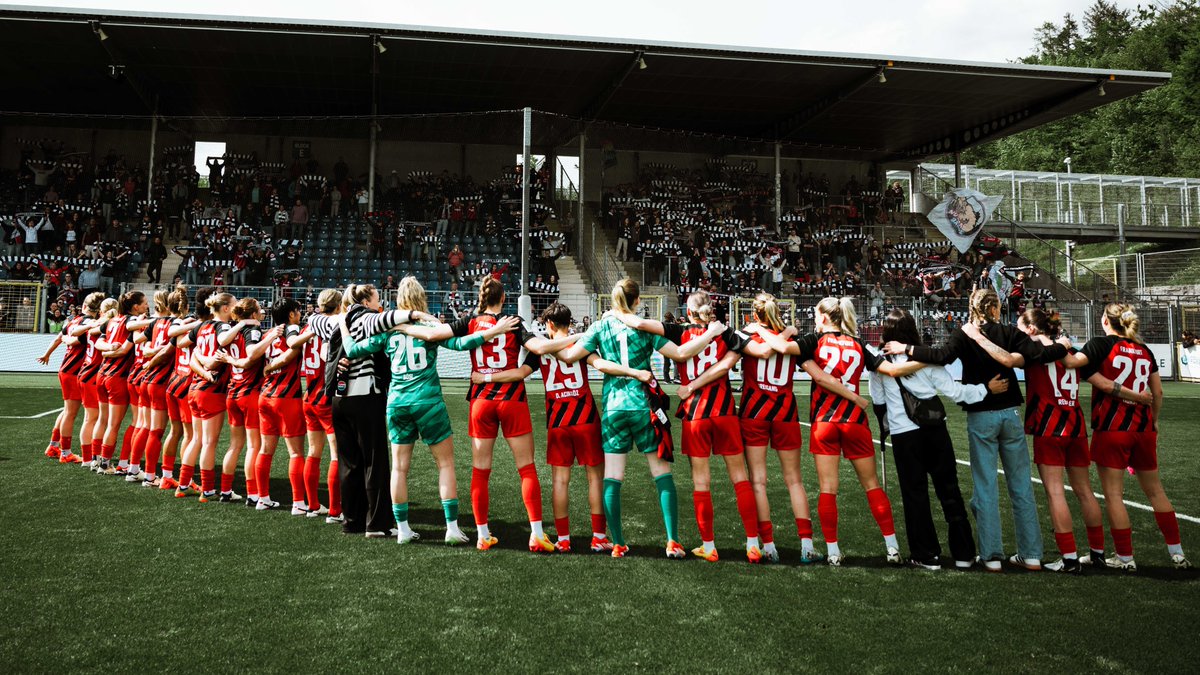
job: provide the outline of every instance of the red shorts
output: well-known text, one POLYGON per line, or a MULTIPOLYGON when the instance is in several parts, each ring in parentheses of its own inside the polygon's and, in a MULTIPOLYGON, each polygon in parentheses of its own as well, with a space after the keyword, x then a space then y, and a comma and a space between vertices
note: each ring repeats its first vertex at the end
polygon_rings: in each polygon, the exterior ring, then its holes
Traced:
POLYGON ((302 399, 298 398, 277 398, 264 396, 259 399, 259 426, 261 435, 289 438, 305 435, 305 424, 302 399))
POLYGON ((1063 437, 1035 436, 1033 440, 1034 460, 1035 464, 1042 465, 1064 467, 1087 467, 1091 463, 1088 446, 1088 442, 1086 436, 1074 437, 1063 437))
POLYGON ((234 427, 243 427, 251 429, 258 429, 260 425, 259 405, 260 401, 258 392, 252 392, 236 398, 227 397, 227 408, 230 425, 234 427))
POLYGON ((778 451, 794 451, 802 448, 802 434, 799 422, 795 421, 762 420, 749 418, 740 418, 739 423, 742 437, 745 446, 764 447, 769 445, 778 451))
POLYGON ((480 399, 474 399, 470 404, 468 435, 473 438, 495 439, 502 428, 504 438, 512 438, 532 433, 532 424, 527 402, 480 399))
POLYGON ((597 466, 604 462, 599 422, 547 429, 547 463, 552 466, 571 467, 576 460, 583 466, 597 466))
POLYGON ((143 391, 141 383, 131 379, 129 379, 127 388, 129 393, 129 402, 131 407, 141 407, 145 405, 143 402, 143 391))
POLYGON ((712 454, 723 455, 737 455, 744 452, 741 428, 738 417, 732 416, 722 416, 708 419, 686 420, 682 422, 682 438, 681 445, 683 454, 690 457, 708 457, 712 454))
POLYGON ((100 401, 108 403, 109 405, 126 406, 130 403, 130 396, 127 377, 120 375, 111 375, 109 376, 100 376, 98 384, 98 392, 100 401))
POLYGON ((1122 470, 1129 466, 1136 471, 1153 471, 1158 468, 1156 447, 1157 443, 1157 433, 1152 431, 1139 432, 1125 431, 1095 431, 1092 438, 1091 453, 1097 466, 1122 470))
POLYGON ((185 424, 191 424, 192 420, 192 413, 186 395, 182 398, 172 396, 168 394, 166 400, 166 408, 168 412, 168 418, 172 421, 181 422, 185 424))
POLYGON ((188 397, 188 403, 193 419, 207 420, 219 416, 223 416, 226 412, 226 397, 224 393, 216 393, 211 391, 197 390, 190 390, 188 397))
POLYGON ((303 406, 306 429, 311 432, 318 431, 322 431, 328 435, 334 434, 335 432, 332 420, 332 409, 331 405, 321 406, 315 406, 305 402, 303 406))
POLYGON ((168 398, 167 389, 165 384, 159 384, 147 383, 143 385, 143 405, 149 407, 154 410, 168 410, 168 398))
POLYGON ((98 408, 99 402, 99 398, 96 381, 94 380, 88 383, 80 382, 79 384, 82 395, 83 407, 89 409, 94 409, 98 408))
POLYGON ((63 401, 80 401, 84 400, 80 383, 77 374, 59 372, 58 376, 60 383, 63 401))
POLYGON ((866 424, 825 422, 813 422, 810 445, 810 453, 824 455, 842 455, 849 460, 863 459, 874 456, 875 448, 870 429, 866 424))

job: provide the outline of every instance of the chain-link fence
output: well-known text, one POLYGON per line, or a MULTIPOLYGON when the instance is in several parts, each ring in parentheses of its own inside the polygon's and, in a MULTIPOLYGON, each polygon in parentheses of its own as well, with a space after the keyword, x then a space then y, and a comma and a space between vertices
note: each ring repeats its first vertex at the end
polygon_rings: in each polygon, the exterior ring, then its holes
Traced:
POLYGON ((45 327, 45 289, 43 284, 35 282, 0 282, 0 332, 19 333, 30 333, 39 332, 45 327))

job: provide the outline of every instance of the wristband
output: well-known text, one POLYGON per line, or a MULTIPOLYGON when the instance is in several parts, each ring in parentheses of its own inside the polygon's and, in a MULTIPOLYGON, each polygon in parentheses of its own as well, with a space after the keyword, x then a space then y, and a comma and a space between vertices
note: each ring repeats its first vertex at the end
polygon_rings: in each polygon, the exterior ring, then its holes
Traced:
POLYGON ((487 383, 492 383, 493 381, 493 375, 491 374, 485 374, 484 379, 486 384, 487 383))
POLYGON ((905 351, 905 355, 907 356, 911 356, 913 351, 913 345, 907 345, 905 351))
POLYGON ((1119 382, 1114 381, 1113 385, 1112 395, 1118 398, 1122 387, 1119 382))

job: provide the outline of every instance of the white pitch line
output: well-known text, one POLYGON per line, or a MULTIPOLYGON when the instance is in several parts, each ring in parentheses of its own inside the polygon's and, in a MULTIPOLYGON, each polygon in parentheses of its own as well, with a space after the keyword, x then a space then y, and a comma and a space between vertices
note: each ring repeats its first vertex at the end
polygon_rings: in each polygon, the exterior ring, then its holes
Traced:
MULTIPOLYGON (((1130 507, 1141 510, 1153 512, 1153 508, 1148 505, 1124 499, 1123 503, 1130 507)), ((1200 518, 1189 516, 1184 514, 1176 513, 1177 519, 1187 521, 1196 524, 1200 524, 1200 518)), ((965 466, 970 467, 970 461, 955 458, 956 463, 965 466)), ((1031 481, 1044 485, 1043 481, 1038 478, 1031 476, 1031 481)), ((1092 492, 1097 499, 1103 500, 1106 498, 1102 494, 1092 492)), ((1074 491, 1070 485, 1064 484, 1064 488, 1069 491, 1074 491)), ((1004 469, 997 469, 997 473, 1001 475, 1005 474, 1004 469)), ((801 422, 801 426, 811 427, 810 423, 801 422)), ((885 445, 892 446, 891 441, 885 441, 885 445)))
POLYGON ((37 419, 56 414, 64 409, 61 407, 33 415, 27 416, 0 416, 0 419, 7 419, 22 420, 37 419))

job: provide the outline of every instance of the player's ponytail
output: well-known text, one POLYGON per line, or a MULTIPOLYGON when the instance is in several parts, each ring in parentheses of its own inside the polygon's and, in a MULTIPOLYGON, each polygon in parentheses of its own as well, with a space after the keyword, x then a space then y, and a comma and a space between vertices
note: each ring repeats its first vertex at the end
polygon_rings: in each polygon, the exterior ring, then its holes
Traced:
POLYGON ((156 314, 161 315, 169 314, 169 291, 163 289, 155 292, 153 298, 156 314))
POLYGON ((1140 344, 1143 342, 1139 333, 1140 319, 1134 310, 1133 306, 1125 303, 1113 303, 1106 306, 1105 315, 1114 332, 1120 336, 1140 344))
POLYGON ((993 322, 997 320, 1000 310, 1000 299, 993 289, 977 289, 970 295, 969 307, 970 321, 975 322, 993 322))
POLYGON ((640 289, 637 283, 630 278, 626 277, 620 281, 613 287, 611 295, 613 309, 622 313, 632 314, 640 297, 640 289))
POLYGON ((1057 339, 1060 335, 1062 331, 1061 318, 1058 312, 1050 311, 1050 312, 1037 308, 1029 308, 1021 316, 1021 320, 1028 326, 1034 327, 1040 335, 1044 335, 1052 339, 1057 339))
POLYGON ((757 294, 752 304, 752 310, 757 322, 768 327, 777 332, 784 330, 785 326, 781 319, 778 304, 774 296, 766 292, 757 294))
POLYGON ((825 297, 814 307, 817 314, 826 316, 830 324, 840 332, 857 338, 857 316, 852 300, 848 297, 839 298, 831 297, 825 297))
POLYGON ((113 318, 116 316, 118 305, 118 301, 113 298, 105 298, 102 302, 99 308, 99 318, 103 320, 108 320, 113 318))
POLYGON ((101 306, 105 301, 105 295, 101 292, 94 292, 87 295, 83 303, 84 312, 89 316, 94 317, 98 316, 101 310, 101 306))
POLYGON ((202 287, 197 290, 195 298, 197 316, 202 320, 207 320, 211 318, 212 314, 208 301, 218 290, 210 286, 208 287, 202 287))
POLYGON ((397 309, 412 311, 428 312, 427 292, 414 276, 406 276, 400 282, 397 289, 397 309))
POLYGON ((707 291, 698 291, 690 295, 687 300, 687 312, 702 323, 706 325, 714 320, 715 314, 712 305, 711 297, 707 291))
POLYGON ((349 284, 346 288, 342 300, 343 309, 347 309, 356 304, 361 305, 370 300, 377 291, 376 287, 371 284, 349 284))
POLYGON ((145 299, 145 294, 140 291, 129 291, 121 296, 119 304, 119 315, 127 316, 131 313, 133 309, 142 303, 145 299))
POLYGON ((342 302, 342 293, 335 289, 325 289, 319 294, 317 304, 319 310, 322 314, 329 315, 335 314, 342 302))
POLYGON ((232 311, 234 317, 239 320, 243 320, 252 319, 260 310, 260 306, 257 300, 251 297, 245 297, 236 303, 232 311))
POLYGON ((229 293, 221 292, 209 296, 205 301, 205 305, 208 307, 210 314, 215 314, 217 310, 233 303, 235 299, 233 295, 229 293))
POLYGON ((173 315, 181 317, 187 312, 188 306, 187 288, 184 286, 177 286, 167 295, 167 310, 173 315))
POLYGON ((490 307, 498 306, 503 304, 504 296, 503 284, 497 279, 489 274, 484 278, 479 291, 477 309, 477 313, 483 313, 490 307))

